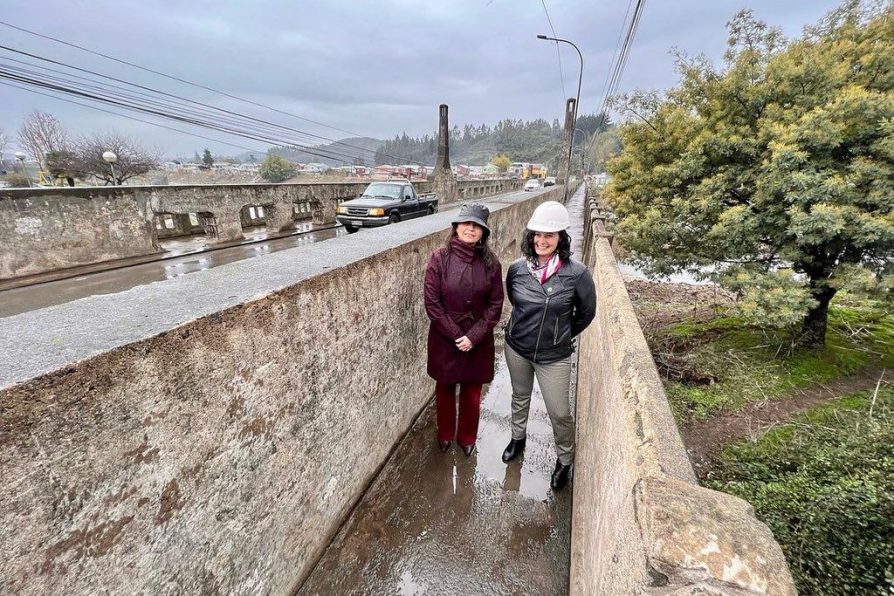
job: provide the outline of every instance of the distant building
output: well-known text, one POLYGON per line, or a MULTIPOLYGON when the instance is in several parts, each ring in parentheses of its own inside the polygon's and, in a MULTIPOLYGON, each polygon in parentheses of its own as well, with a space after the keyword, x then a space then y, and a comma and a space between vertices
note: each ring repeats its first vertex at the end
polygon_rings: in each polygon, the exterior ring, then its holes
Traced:
POLYGON ((606 173, 602 173, 591 176, 591 179, 596 185, 601 187, 606 186, 611 179, 610 175, 606 173))
POLYGON ((320 163, 306 163, 303 168, 303 172, 308 173, 323 173, 331 169, 328 165, 320 163))

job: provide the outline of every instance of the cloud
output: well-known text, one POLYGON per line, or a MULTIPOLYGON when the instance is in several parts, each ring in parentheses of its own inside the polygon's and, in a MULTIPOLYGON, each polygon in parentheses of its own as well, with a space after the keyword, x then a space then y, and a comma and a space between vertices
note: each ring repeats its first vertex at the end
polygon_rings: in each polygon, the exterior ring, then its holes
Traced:
MULTIPOLYGON (((2 19, 181 78, 359 134, 386 138, 404 131, 413 135, 435 131, 439 103, 449 103, 452 123, 493 123, 502 118, 562 118, 564 96, 577 92, 578 56, 564 44, 559 46, 564 76, 563 94, 555 45, 536 39, 537 33, 551 33, 540 2, 532 0, 385 0, 378 2, 333 1, 322 3, 274 1, 259 2, 145 0, 137 4, 100 0, 90 3, 53 0, 19 5, 2 19)), ((719 57, 725 48, 725 24, 739 7, 727 2, 685 1, 647 4, 620 89, 665 88, 676 82, 670 48, 719 57)), ((584 56, 581 110, 597 110, 628 2, 546 1, 557 35, 576 41, 584 56)), ((342 138, 346 133, 314 125, 137 70, 2 27, 5 44, 330 138, 342 138)), ((76 134, 98 129, 121 129, 171 153, 188 153, 210 142, 0 86, 0 127, 15 132, 24 116, 35 108, 53 113, 76 134)), ((756 15, 794 35, 837 4, 826 0, 808 4, 758 0, 751 3, 756 15)), ((211 146, 218 153, 233 153, 232 147, 211 146)), ((240 145, 264 145, 246 140, 228 139, 240 145)), ((204 130, 204 136, 224 138, 222 134, 204 130)))

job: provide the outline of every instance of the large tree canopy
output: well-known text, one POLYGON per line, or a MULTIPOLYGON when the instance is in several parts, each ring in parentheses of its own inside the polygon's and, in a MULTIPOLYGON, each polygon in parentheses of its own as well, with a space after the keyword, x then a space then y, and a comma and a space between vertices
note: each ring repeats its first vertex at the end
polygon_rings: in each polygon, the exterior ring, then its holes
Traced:
POLYGON ((625 109, 635 117, 619 130, 625 152, 608 164, 613 177, 607 196, 619 216, 619 238, 652 273, 665 274, 686 269, 713 270, 716 276, 734 284, 751 298, 752 308, 781 320, 800 319, 804 343, 824 343, 828 305, 849 270, 871 271, 879 280, 890 269, 894 242, 894 9, 890 3, 868 7, 855 0, 832 13, 798 39, 787 43, 778 31, 756 20, 749 11, 740 12, 729 24, 729 46, 721 70, 702 59, 678 59, 682 82, 664 96, 640 93, 625 99, 625 109))

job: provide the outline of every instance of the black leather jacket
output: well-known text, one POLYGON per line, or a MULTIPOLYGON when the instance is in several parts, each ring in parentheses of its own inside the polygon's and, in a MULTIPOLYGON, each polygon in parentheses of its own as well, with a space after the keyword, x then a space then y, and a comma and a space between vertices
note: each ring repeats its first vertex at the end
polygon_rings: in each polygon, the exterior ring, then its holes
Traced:
POLYGON ((571 340, 585 329, 595 317, 596 295, 593 279, 585 265, 572 259, 542 285, 532 276, 524 258, 509 265, 506 278, 506 295, 513 308, 505 335, 505 340, 514 350, 525 358, 536 363, 550 363, 566 358, 573 352, 571 340))

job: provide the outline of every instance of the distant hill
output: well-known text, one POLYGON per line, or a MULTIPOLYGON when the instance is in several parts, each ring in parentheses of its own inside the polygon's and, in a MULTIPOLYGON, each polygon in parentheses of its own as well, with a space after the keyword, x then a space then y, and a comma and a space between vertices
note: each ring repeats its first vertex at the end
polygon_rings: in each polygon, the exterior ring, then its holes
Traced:
MULTIPOLYGON (((310 147, 306 150, 290 147, 273 147, 266 153, 279 155, 291 161, 299 163, 321 163, 331 166, 338 166, 350 164, 365 165, 374 165, 375 152, 386 143, 382 140, 366 137, 353 137, 341 139, 335 142, 310 147)), ((262 161, 266 155, 252 152, 246 152, 235 156, 242 162, 250 161, 250 156, 254 155, 256 161, 262 161)))
MULTIPOLYGON (((496 154, 505 154, 513 161, 546 163, 554 167, 563 153, 561 147, 563 132, 558 120, 549 121, 542 119, 527 121, 523 120, 503 119, 492 127, 485 125, 466 125, 461 128, 455 125, 450 132, 450 155, 452 164, 486 165, 496 154)), ((410 137, 404 133, 385 142, 376 154, 376 163, 418 163, 433 166, 437 153, 437 134, 428 134, 421 137, 410 137)), ((606 130, 610 123, 606 116, 589 114, 578 116, 576 128, 584 132, 583 139, 578 135, 576 146, 584 146, 593 134, 606 130)))

